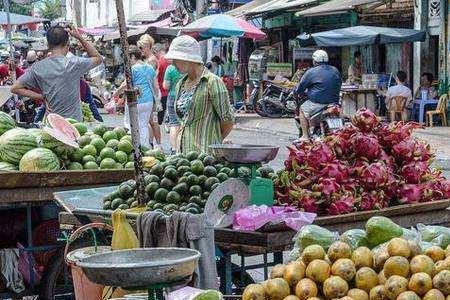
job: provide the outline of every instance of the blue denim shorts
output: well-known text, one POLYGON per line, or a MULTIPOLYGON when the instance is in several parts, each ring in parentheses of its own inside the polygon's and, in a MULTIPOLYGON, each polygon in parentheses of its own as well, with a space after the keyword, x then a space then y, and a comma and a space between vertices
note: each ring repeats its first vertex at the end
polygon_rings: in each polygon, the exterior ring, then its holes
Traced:
POLYGON ((175 110, 175 97, 173 96, 168 96, 167 99, 167 124, 170 126, 176 126, 180 125, 180 123, 176 115, 175 110))

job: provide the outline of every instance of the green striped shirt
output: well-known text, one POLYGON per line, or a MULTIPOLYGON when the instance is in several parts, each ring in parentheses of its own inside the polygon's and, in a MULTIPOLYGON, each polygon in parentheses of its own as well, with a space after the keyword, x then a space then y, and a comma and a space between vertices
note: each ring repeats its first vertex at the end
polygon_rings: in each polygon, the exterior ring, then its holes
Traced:
MULTIPOLYGON (((210 152, 209 145, 215 144, 223 142, 220 125, 221 122, 234 121, 234 114, 229 99, 229 94, 222 80, 217 76, 206 70, 205 70, 196 89, 188 111, 183 117, 177 116, 180 120, 182 133, 180 145, 182 153, 187 153, 191 151, 204 152, 210 152)), ((175 107, 177 107, 177 102, 185 86, 187 75, 181 78, 177 85, 177 89, 175 107)))

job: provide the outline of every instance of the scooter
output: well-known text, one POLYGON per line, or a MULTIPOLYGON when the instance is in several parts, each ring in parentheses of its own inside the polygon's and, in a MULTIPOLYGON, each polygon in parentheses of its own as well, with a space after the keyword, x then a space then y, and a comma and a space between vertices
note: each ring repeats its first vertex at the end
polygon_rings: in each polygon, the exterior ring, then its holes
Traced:
MULTIPOLYGON (((338 130, 343 128, 345 123, 348 121, 341 117, 341 108, 340 104, 332 103, 325 106, 310 117, 309 123, 310 137, 322 137, 330 134, 338 130)), ((307 99, 306 95, 301 94, 300 97, 301 100, 296 103, 298 103, 294 119, 297 127, 299 131, 299 137, 303 136, 302 135, 302 129, 300 123, 300 117, 299 117, 301 106, 307 99)))
POLYGON ((106 81, 105 76, 106 73, 104 65, 99 66, 94 68, 87 73, 86 79, 91 89, 91 92, 97 107, 102 108, 108 102, 111 97, 111 93, 108 87, 110 84, 106 81))
MULTIPOLYGON (((29 98, 23 97, 18 97, 17 102, 14 97, 10 97, 2 107, 1 110, 9 114, 12 118, 16 120, 16 114, 18 113, 19 118, 18 123, 26 127, 33 124, 35 115, 37 110, 41 106, 41 101, 35 100, 29 98)), ((35 127, 34 125, 30 127, 35 127)))
POLYGON ((283 87, 277 85, 270 81, 268 85, 265 89, 263 95, 261 99, 255 101, 255 98, 253 98, 254 108, 255 112, 264 117, 274 118, 287 117, 294 117, 295 113, 296 106, 296 100, 292 94, 292 89, 287 89, 283 87))

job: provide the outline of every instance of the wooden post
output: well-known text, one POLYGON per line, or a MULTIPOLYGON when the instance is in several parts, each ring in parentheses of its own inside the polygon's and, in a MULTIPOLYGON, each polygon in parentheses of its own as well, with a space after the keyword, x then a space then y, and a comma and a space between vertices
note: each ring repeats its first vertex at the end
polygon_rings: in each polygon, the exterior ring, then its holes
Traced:
POLYGON ((119 27, 121 47, 122 47, 124 64, 124 71, 126 83, 126 99, 129 110, 129 116, 131 132, 132 142, 134 150, 134 157, 135 175, 137 194, 139 204, 144 204, 145 187, 140 146, 140 138, 138 122, 137 101, 137 90, 133 87, 131 71, 131 64, 129 54, 129 46, 127 38, 127 32, 124 13, 123 4, 122 0, 115 0, 116 6, 118 23, 119 27))

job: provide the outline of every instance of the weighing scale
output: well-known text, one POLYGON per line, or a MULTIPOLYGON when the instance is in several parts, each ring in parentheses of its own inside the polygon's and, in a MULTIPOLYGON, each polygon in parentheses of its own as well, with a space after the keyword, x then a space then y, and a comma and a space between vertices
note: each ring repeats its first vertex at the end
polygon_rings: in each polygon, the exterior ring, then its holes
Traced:
POLYGON ((148 289, 148 300, 163 300, 165 292, 168 288, 181 287, 187 285, 191 279, 201 253, 193 249, 181 248, 139 248, 137 249, 120 250, 90 255, 80 260, 77 264, 83 271, 86 276, 93 282, 101 285, 119 287, 129 290, 137 290, 148 289))
POLYGON ((250 192, 250 197, 249 204, 273 206, 273 197, 274 189, 272 180, 258 177, 256 175, 256 171, 263 163, 267 163, 273 160, 277 155, 279 148, 275 146, 261 145, 231 144, 216 144, 210 146, 213 154, 217 159, 228 163, 232 165, 236 174, 240 174, 238 171, 240 167, 248 167, 251 171, 251 175, 245 178, 240 178, 245 184, 249 186, 250 192))

